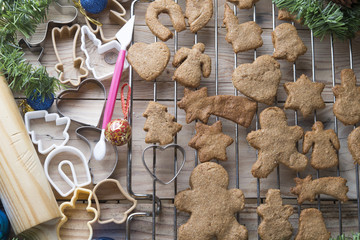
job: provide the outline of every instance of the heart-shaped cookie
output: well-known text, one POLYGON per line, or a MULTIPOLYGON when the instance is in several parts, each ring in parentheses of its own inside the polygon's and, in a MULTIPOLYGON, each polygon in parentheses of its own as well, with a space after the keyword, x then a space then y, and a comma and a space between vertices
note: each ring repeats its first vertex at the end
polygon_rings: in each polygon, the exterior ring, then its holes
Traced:
POLYGON ((145 168, 155 180, 162 184, 166 185, 174 181, 181 171, 184 165, 186 160, 186 156, 185 151, 182 147, 176 144, 170 144, 163 147, 158 145, 152 145, 145 148, 142 155, 142 161, 144 165, 145 168), (168 181, 167 182, 163 181, 157 177, 157 175, 152 172, 147 165, 145 159, 145 154, 148 149, 150 149, 152 148, 154 152, 157 149, 164 151, 169 148, 174 148, 180 150, 181 154, 182 152, 183 158, 181 164, 174 176, 168 181))
MULTIPOLYGON (((88 79, 81 82, 79 86, 75 89, 68 89, 61 92, 58 96, 56 100, 56 107, 58 112, 60 116, 68 116, 71 120, 79 123, 83 125, 98 126, 100 122, 106 99, 106 90, 104 86, 100 81, 93 79, 88 79), (101 95, 103 98, 103 103, 101 104, 92 105, 91 108, 82 105, 89 103, 89 100, 83 101, 79 100, 82 98, 87 98, 96 96, 97 95, 101 95), (78 110, 82 109, 86 109, 86 114, 78 110), (89 115, 98 117, 94 118, 90 118, 89 115)), ((97 103, 100 102, 96 100, 97 103)))
POLYGON ((249 97, 258 102, 264 103, 269 105, 273 104, 281 78, 280 64, 270 55, 262 55, 256 59, 252 64, 248 63, 239 65, 235 70, 232 75, 232 81, 235 88, 248 97, 249 97))
POLYGON ((106 153, 105 157, 102 161, 98 161, 94 159, 92 152, 96 142, 100 139, 101 129, 91 126, 83 126, 76 129, 76 133, 79 138, 86 142, 89 148, 88 154, 86 156, 88 160, 88 163, 93 183, 96 184, 100 182, 105 179, 109 178, 113 173, 117 165, 118 161, 118 152, 116 146, 112 145, 107 142, 106 153))
POLYGON ((128 49, 127 59, 130 64, 135 70, 141 78, 147 81, 151 81, 155 79, 163 72, 167 65, 169 61, 170 57, 170 51, 166 44, 161 42, 156 42, 151 44, 141 43, 136 43, 130 47, 129 51, 128 49))

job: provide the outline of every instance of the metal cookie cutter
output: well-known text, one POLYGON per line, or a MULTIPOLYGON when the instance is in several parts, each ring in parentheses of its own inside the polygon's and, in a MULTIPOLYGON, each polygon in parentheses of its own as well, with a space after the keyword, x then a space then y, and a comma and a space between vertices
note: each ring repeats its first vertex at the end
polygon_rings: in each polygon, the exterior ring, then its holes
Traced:
POLYGON ((57 147, 63 146, 68 142, 69 138, 68 130, 70 125, 70 118, 66 117, 61 117, 56 113, 50 113, 50 114, 46 111, 44 110, 40 110, 42 111, 37 111, 27 112, 24 117, 25 121, 25 125, 28 132, 31 136, 32 141, 33 143, 38 145, 38 151, 42 154, 46 154, 50 152, 52 150, 57 147), (64 139, 60 144, 53 144, 44 150, 43 146, 43 142, 42 140, 38 138, 38 133, 34 130, 32 130, 30 121, 36 119, 45 119, 46 122, 55 121, 55 122, 57 126, 62 125, 64 125, 64 129, 62 134, 64 139))
POLYGON ((62 146, 64 147, 59 147, 54 150, 46 157, 44 165, 45 173, 49 181, 56 191, 63 197, 70 195, 77 187, 83 187, 89 185, 91 182, 91 178, 89 169, 86 158, 82 152, 78 149, 74 147, 68 146, 62 146), (81 160, 81 168, 85 170, 85 179, 82 183, 80 181, 76 172, 77 172, 73 162, 69 160, 63 160, 59 163, 58 168, 58 172, 63 180, 67 183, 70 188, 67 192, 63 192, 59 186, 55 183, 54 179, 50 176, 49 171, 49 166, 52 160, 58 155, 63 153, 66 153, 75 156, 81 160), (67 176, 63 170, 64 165, 69 166, 71 171, 73 181, 67 176))
POLYGON ((61 229, 64 224, 68 221, 68 217, 64 214, 65 209, 69 208, 74 209, 76 208, 76 204, 77 200, 79 200, 81 194, 88 196, 87 197, 87 205, 86 210, 88 213, 92 213, 94 214, 94 218, 86 223, 89 231, 89 235, 88 240, 91 240, 93 235, 93 229, 91 225, 91 224, 95 223, 99 216, 98 212, 95 208, 91 207, 92 202, 92 198, 93 192, 90 190, 82 188, 77 188, 74 193, 73 197, 72 197, 70 202, 65 202, 61 204, 59 208, 61 212, 62 216, 62 218, 59 223, 57 227, 57 235, 59 240, 61 240, 61 229))
POLYGON ((29 51, 39 56, 37 58, 36 61, 37 61, 36 64, 37 66, 41 66, 41 60, 43 56, 44 50, 44 48, 40 46, 34 47, 29 44, 26 40, 22 39, 21 38, 18 42, 19 47, 21 47, 25 53, 25 60, 26 58, 27 62, 31 62, 30 61, 26 56, 27 56, 25 49, 29 49, 27 50, 29 51))
MULTIPOLYGON (((118 53, 121 49, 121 45, 118 41, 114 40, 104 44, 102 44, 100 40, 96 38, 95 34, 90 30, 88 26, 81 26, 81 50, 85 53, 86 57, 86 61, 85 62, 87 67, 93 74, 95 79, 102 80, 110 78, 113 74, 118 53), (93 58, 90 57, 86 42, 86 36, 90 40, 97 49, 96 53, 97 53, 102 60, 103 57, 103 61, 99 62, 96 67, 92 62, 93 58), (104 72, 99 72, 95 69, 99 68, 107 68, 108 70, 107 72, 103 71, 104 72)), ((124 63, 123 71, 127 69, 129 65, 126 59, 124 63)))
POLYGON ((155 180, 162 184, 166 185, 174 181, 181 171, 185 163, 186 159, 186 155, 185 151, 180 145, 174 144, 170 144, 163 147, 158 145, 152 145, 147 147, 143 150, 142 157, 142 161, 145 168, 155 180), (179 168, 171 180, 165 182, 160 179, 151 171, 150 170, 146 163, 145 158, 145 154, 148 149, 151 149, 152 147, 153 151, 156 151, 156 149, 160 149, 162 151, 166 150, 168 148, 172 148, 179 149, 183 156, 183 159, 179 168))
MULTIPOLYGON (((114 179, 105 179, 97 184, 93 190, 96 207, 98 211, 99 215, 98 221, 100 224, 104 224, 113 222, 117 224, 121 224, 125 222, 126 221, 129 214, 130 213, 136 208, 137 204, 137 200, 136 200, 129 195, 122 187, 119 181, 118 181, 114 179), (131 202, 132 202, 132 206, 128 209, 119 215, 119 217, 116 216, 112 218, 106 219, 102 219, 101 214, 101 209, 97 193, 101 188, 104 188, 104 185, 113 185, 111 189, 116 188, 115 192, 116 191, 118 190, 125 199, 131 202)), ((112 191, 111 194, 114 194, 114 191, 112 191)), ((115 200, 119 200, 121 199, 117 199, 115 200)), ((111 214, 114 215, 116 214, 111 214)))

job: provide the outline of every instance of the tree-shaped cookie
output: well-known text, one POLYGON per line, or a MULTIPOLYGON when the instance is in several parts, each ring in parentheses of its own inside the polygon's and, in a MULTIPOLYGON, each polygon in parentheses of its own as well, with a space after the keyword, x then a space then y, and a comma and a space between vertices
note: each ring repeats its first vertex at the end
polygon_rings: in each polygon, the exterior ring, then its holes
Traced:
POLYGON ((227 0, 230 2, 238 6, 239 9, 248 9, 252 8, 255 3, 259 1, 260 0, 227 0))
POLYGON ((198 150, 199 152, 199 158, 200 162, 206 162, 212 160, 210 159, 215 159, 223 161, 227 161, 226 148, 233 143, 233 139, 229 136, 222 133, 222 125, 221 121, 217 121, 217 122, 210 126, 200 123, 201 122, 196 123, 196 135, 192 138, 188 144, 189 146, 198 150))
POLYGON ((321 96, 321 94, 326 84, 316 82, 312 82, 306 75, 302 74, 300 78, 298 78, 296 82, 288 82, 283 85, 288 96, 285 103, 284 108, 287 109, 300 110, 303 116, 306 117, 312 113, 315 109, 321 109, 325 108, 325 104, 321 96))
POLYGON ((318 121, 312 126, 312 131, 307 131, 304 137, 303 148, 303 153, 307 154, 312 146, 313 149, 310 162, 312 167, 316 169, 324 169, 336 166, 338 165, 338 159, 337 152, 340 147, 340 143, 338 138, 333 129, 324 130, 324 126, 323 126, 322 122, 318 121))
POLYGON ((253 166, 251 171, 254 177, 259 178, 266 178, 273 170, 276 167, 281 163, 293 170, 297 171, 301 171, 305 169, 307 164, 307 160, 306 156, 298 152, 296 145, 299 140, 303 137, 303 129, 299 126, 288 126, 286 116, 283 110, 277 107, 269 107, 262 111, 259 117, 261 128, 260 130, 250 132, 246 138, 250 145, 259 151, 258 158, 253 166))
POLYGON ((146 123, 145 121, 144 129, 147 133, 145 139, 145 143, 159 143, 163 145, 171 143, 175 134, 181 130, 182 126, 181 124, 174 122, 175 117, 167 112, 167 107, 156 102, 150 101, 146 110, 142 115, 147 118, 146 123))
POLYGON ((240 24, 237 17, 227 4, 225 4, 224 20, 223 21, 226 27, 227 31, 226 38, 225 36, 226 41, 232 44, 235 53, 242 52, 261 47, 263 45, 263 41, 261 35, 263 31, 259 25, 252 21, 240 24))
POLYGON ((210 76, 211 70, 211 58, 207 55, 203 53, 205 50, 205 45, 202 43, 197 43, 191 49, 184 47, 180 48, 176 53, 172 62, 173 66, 177 68, 174 73, 173 79, 182 85, 186 87, 195 88, 199 87, 202 74, 206 78, 210 76))
POLYGON ((329 231, 326 228, 325 222, 321 212, 317 209, 313 208, 309 208, 301 211, 299 222, 299 226, 297 236, 296 234, 295 240, 327 240, 329 239, 331 235, 329 231))
POLYGON ((293 213, 293 207, 289 205, 283 205, 281 195, 279 189, 269 189, 266 195, 266 203, 261 205, 257 207, 257 213, 263 220, 258 228, 258 233, 262 240, 287 240, 291 238, 293 229, 291 224, 288 219, 293 213))
POLYGON ((333 106, 333 111, 337 118, 346 125, 351 125, 355 124, 360 121, 360 88, 356 86, 356 77, 353 70, 349 69, 345 69, 341 71, 341 85, 336 85, 338 86, 333 87, 333 92, 336 98, 336 100, 333 106))
POLYGON ((209 240, 213 239, 222 240, 244 240, 248 238, 247 229, 238 223, 235 217, 235 213, 241 211, 244 207, 244 202, 245 198, 241 189, 227 189, 229 182, 228 174, 222 166, 213 162, 207 162, 199 165, 192 172, 190 178, 190 189, 178 193, 175 198, 175 205, 178 210, 187 212, 192 215, 187 222, 179 228, 178 235, 178 240, 190 240, 188 239, 209 240))

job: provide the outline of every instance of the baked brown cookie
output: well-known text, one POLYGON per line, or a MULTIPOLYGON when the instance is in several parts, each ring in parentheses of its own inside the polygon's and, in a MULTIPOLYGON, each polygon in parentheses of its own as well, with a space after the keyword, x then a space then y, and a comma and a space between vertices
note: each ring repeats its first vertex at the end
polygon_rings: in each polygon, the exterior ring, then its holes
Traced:
POLYGON ((349 189, 346 185, 347 181, 345 178, 339 177, 324 177, 313 180, 311 175, 308 175, 305 179, 296 178, 294 179, 296 183, 296 187, 291 188, 291 193, 297 195, 298 195, 298 203, 301 204, 307 200, 311 202, 315 201, 316 195, 322 194, 329 195, 343 202, 345 202, 348 200, 347 193, 349 189))
POLYGON ((172 79, 176 81, 185 87, 196 88, 200 86, 201 74, 206 78, 210 76, 211 70, 211 58, 207 55, 203 53, 205 50, 205 45, 202 43, 197 43, 191 49, 184 47, 181 48, 175 53, 174 58, 172 63, 174 67, 178 67, 175 71, 172 79))
POLYGON ((190 124, 193 120, 197 119, 201 121, 206 124, 210 116, 211 115, 215 115, 232 121, 238 124, 247 128, 250 125, 257 108, 257 103, 246 98, 245 97, 228 95, 222 95, 207 97, 207 88, 205 87, 195 91, 192 91, 186 88, 184 90, 184 97, 178 103, 179 108, 184 109, 186 113, 186 122, 190 124))
POLYGON ((285 59, 290 62, 295 62, 298 57, 306 53, 307 49, 303 42, 298 35, 296 28, 292 24, 286 23, 278 25, 272 33, 272 40, 275 50, 273 54, 274 58, 281 59, 285 59))
POLYGON ((144 117, 147 118, 143 129, 147 132, 145 139, 145 143, 160 143, 160 145, 170 144, 173 140, 173 136, 182 129, 182 125, 174 121, 175 117, 167 112, 167 107, 156 102, 150 101, 146 110, 143 114, 144 117))
POLYGON ((230 2, 238 6, 239 9, 251 9, 255 3, 259 1, 260 0, 227 0, 230 2))
POLYGON ((234 14, 234 13, 225 2, 225 7, 223 23, 225 24, 227 31, 226 37, 225 38, 227 42, 232 44, 235 53, 242 52, 261 47, 263 45, 263 41, 261 35, 263 31, 259 25, 252 21, 247 22, 240 25, 238 19, 234 14))
POLYGON ((211 0, 186 0, 186 7, 185 16, 188 20, 188 22, 190 26, 190 31, 194 33, 198 32, 201 29, 208 23, 211 18, 213 14, 213 1, 211 0))
POLYGON ((303 144, 303 152, 304 154, 308 153, 311 147, 313 147, 313 151, 312 151, 310 163, 313 168, 318 169, 324 169, 333 167, 337 166, 339 161, 338 159, 337 152, 340 148, 340 143, 338 138, 336 134, 333 129, 324 130, 324 126, 323 126, 322 122, 318 121, 312 126, 312 130, 305 133, 303 144))
POLYGON ((356 77, 354 71, 350 69, 345 69, 341 71, 341 85, 336 85, 338 86, 333 87, 333 92, 336 98, 336 100, 333 106, 333 111, 336 116, 340 121, 346 125, 353 125, 360 121, 360 87, 356 87, 356 77))
POLYGON ((239 65, 235 70, 232 75, 232 80, 234 87, 238 90, 243 94, 249 97, 258 102, 264 103, 269 105, 273 104, 281 78, 280 64, 272 57, 268 55, 262 55, 256 59, 252 64, 248 63, 239 65))
POLYGON ((279 9, 278 12, 278 19, 280 20, 296 22, 296 23, 301 24, 301 20, 297 18, 297 16, 284 9, 279 9))
POLYGON ((198 150, 199 158, 200 162, 207 162, 213 159, 223 161, 227 161, 226 148, 233 143, 233 139, 229 136, 222 133, 222 125, 221 121, 217 121, 217 122, 210 126, 200 123, 201 122, 196 123, 196 135, 192 138, 188 144, 191 147, 198 150))
POLYGON ((244 208, 245 200, 243 193, 240 189, 227 189, 229 182, 228 174, 222 166, 213 162, 207 162, 198 165, 191 174, 190 179, 190 189, 179 192, 175 197, 174 205, 179 211, 183 211, 192 214, 187 222, 178 229, 178 240, 200 239, 205 240, 215 239, 224 240, 243 240, 248 239, 248 233, 246 228, 238 223, 235 217, 235 213, 240 211, 244 208))
POLYGON ((298 232, 295 238, 295 240, 327 240, 331 237, 331 233, 326 229, 326 227, 322 213, 317 209, 313 208, 309 208, 301 211, 300 217, 299 220, 299 225, 298 232))
POLYGON ((348 139, 348 148, 354 160, 354 163, 356 163, 360 164, 360 127, 358 127, 355 129, 349 134, 348 139))
POLYGON ((161 13, 165 13, 169 15, 171 21, 174 28, 178 33, 186 29, 186 25, 184 16, 180 6, 172 0, 156 0, 151 2, 148 7, 146 12, 145 19, 147 25, 153 34, 163 41, 167 41, 169 39, 173 37, 173 33, 158 20, 158 15, 161 13))
POLYGON ((127 55, 127 59, 130 64, 139 75, 143 79, 147 81, 151 81, 155 79, 163 72, 167 65, 169 61, 170 57, 170 51, 166 44, 161 42, 156 42, 151 44, 141 43, 136 43, 129 48, 127 55))
POLYGON ((246 138, 250 145, 259 151, 257 160, 253 166, 251 171, 253 176, 257 178, 265 178, 281 163, 293 170, 297 171, 301 171, 305 169, 307 164, 307 160, 306 156, 298 152, 296 145, 299 140, 303 137, 303 129, 299 126, 288 126, 286 116, 283 110, 277 107, 269 107, 261 112, 259 118, 261 129, 259 130, 250 132, 246 138))
POLYGON ((262 221, 258 228, 258 234, 262 240, 287 240, 291 238, 293 230, 292 226, 288 219, 293 213, 293 207, 289 205, 283 205, 280 190, 278 189, 269 189, 266 195, 266 202, 257 207, 257 213, 262 219, 262 221))
POLYGON ((302 74, 297 80, 296 82, 288 82, 283 85, 288 96, 285 103, 284 108, 287 109, 299 110, 305 118, 310 115, 313 111, 317 109, 321 109, 325 108, 325 104, 321 96, 321 94, 326 84, 316 82, 312 82, 306 75, 302 74))

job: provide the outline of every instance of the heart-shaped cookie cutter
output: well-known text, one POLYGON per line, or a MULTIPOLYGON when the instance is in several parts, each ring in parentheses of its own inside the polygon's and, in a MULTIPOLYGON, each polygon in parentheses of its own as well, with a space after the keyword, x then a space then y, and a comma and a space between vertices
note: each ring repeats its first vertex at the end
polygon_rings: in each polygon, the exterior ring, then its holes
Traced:
MULTIPOLYGON (((79 92, 79 90, 88 84, 91 83, 98 85, 101 90, 102 90, 103 94, 103 104, 102 111, 99 117, 99 119, 96 125, 97 127, 102 122, 101 120, 102 112, 103 112, 106 100, 106 90, 103 84, 99 81, 95 79, 87 79, 83 81, 82 81, 78 87, 74 89, 67 89, 61 92, 56 99, 55 103, 57 111, 60 116, 65 116, 61 110, 61 106, 60 108, 62 97, 70 93, 75 93, 79 92)), ((69 117, 71 120, 80 124, 83 125, 91 126, 91 124, 74 119, 69 117)))
MULTIPOLYGON (((81 29, 81 49, 84 53, 86 57, 86 58, 85 62, 87 67, 93 74, 95 79, 100 80, 102 80, 110 78, 113 74, 114 73, 116 57, 121 49, 121 45, 118 41, 114 40, 108 42, 104 44, 101 43, 101 42, 96 36, 89 28, 88 26, 82 26, 81 29), (113 65, 113 68, 109 72, 104 74, 100 74, 96 71, 95 67, 92 67, 91 63, 91 59, 86 47, 86 35, 93 43, 93 45, 97 47, 97 53, 100 55, 104 54, 104 58, 106 58, 106 52, 111 53, 114 49, 117 51, 115 57, 113 64, 108 63, 109 65, 113 65)), ((129 64, 126 59, 125 59, 123 71, 127 69, 129 65, 129 64)), ((103 61, 107 63, 105 60, 103 61)))
POLYGON ((94 188, 93 190, 96 207, 98 211, 99 215, 98 222, 101 224, 105 224, 113 222, 117 224, 121 224, 125 222, 126 221, 129 214, 130 213, 136 208, 137 204, 137 200, 136 200, 129 195, 122 187, 119 181, 114 179, 105 179, 97 184, 94 188), (98 197, 96 193, 104 184, 110 184, 115 184, 117 188, 124 197, 129 201, 133 203, 131 207, 123 213, 123 217, 121 219, 111 218, 106 220, 102 220, 101 217, 101 210, 98 197))
POLYGON ((142 161, 145 168, 150 174, 153 178, 155 180, 162 184, 166 185, 170 183, 175 180, 181 171, 186 161, 186 155, 185 151, 180 145, 174 144, 169 144, 163 147, 158 145, 152 145, 147 147, 143 150, 142 157, 142 161), (179 168, 171 180, 165 182, 160 179, 152 172, 150 170, 146 163, 145 158, 145 154, 148 149, 151 149, 152 147, 153 151, 156 151, 156 149, 160 149, 162 151, 167 150, 165 149, 172 148, 179 149, 183 156, 183 159, 179 168))
POLYGON ((93 219, 87 222, 87 226, 89 230, 89 236, 88 240, 91 240, 93 235, 93 229, 91 225, 93 223, 95 223, 99 216, 98 212, 95 208, 91 207, 92 201, 93 192, 90 190, 82 188, 79 188, 75 189, 73 197, 72 197, 70 202, 65 202, 61 204, 59 208, 62 215, 62 218, 58 224, 57 229, 57 236, 59 240, 61 240, 60 231, 61 231, 61 227, 68 221, 68 217, 64 214, 65 209, 70 208, 75 209, 76 207, 76 202, 79 200, 80 194, 84 194, 88 196, 87 199, 87 205, 86 210, 88 213, 92 213, 95 215, 93 219))
POLYGON ((48 153, 55 148, 63 146, 68 142, 69 138, 68 130, 70 125, 71 120, 67 117, 61 117, 56 113, 49 113, 45 110, 40 110, 42 111, 37 111, 27 112, 24 117, 26 129, 31 136, 32 142, 37 145, 38 145, 38 151, 42 154, 46 154, 48 153), (61 125, 65 126, 62 135, 63 133, 64 141, 60 144, 53 144, 47 148, 45 149, 43 148, 43 144, 42 140, 37 138, 37 134, 35 130, 31 130, 31 125, 30 121, 33 120, 37 119, 41 119, 44 118, 46 122, 55 121, 57 126, 61 125))
POLYGON ((63 147, 58 147, 49 154, 46 158, 44 164, 45 175, 50 183, 54 188, 62 197, 66 197, 72 193, 76 188, 81 187, 87 186, 91 183, 91 179, 90 172, 88 166, 87 161, 83 153, 78 149, 74 147, 70 146, 61 146, 63 147), (55 157, 62 153, 69 153, 77 157, 81 160, 83 167, 85 170, 86 179, 83 183, 79 183, 78 180, 74 165, 70 160, 63 160, 59 163, 58 167, 58 171, 62 179, 70 186, 70 190, 64 193, 55 182, 54 182, 49 173, 49 166, 51 162, 55 157), (65 165, 69 165, 72 175, 73 181, 66 175, 62 168, 65 165))
MULTIPOLYGON (((92 153, 93 149, 93 146, 91 145, 89 140, 81 133, 82 131, 91 130, 95 131, 99 133, 100 136, 101 132, 101 129, 97 127, 93 126, 80 126, 82 127, 78 127, 75 132, 76 132, 77 136, 83 140, 88 146, 90 150, 90 153, 92 153)), ((112 145, 112 147, 115 153, 115 158, 113 167, 106 176, 102 180, 98 181, 94 174, 94 173, 91 167, 89 166, 91 176, 93 185, 94 184, 99 184, 101 181, 108 178, 112 175, 116 168, 118 162, 119 156, 118 151, 116 146, 112 145)), ((93 154, 91 154, 90 155, 88 160, 88 164, 91 165, 90 162, 91 160, 92 162, 93 154)), ((101 163, 98 161, 94 160, 95 163, 101 163)), ((106 161, 106 159, 103 160, 106 161)))

